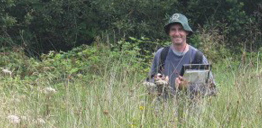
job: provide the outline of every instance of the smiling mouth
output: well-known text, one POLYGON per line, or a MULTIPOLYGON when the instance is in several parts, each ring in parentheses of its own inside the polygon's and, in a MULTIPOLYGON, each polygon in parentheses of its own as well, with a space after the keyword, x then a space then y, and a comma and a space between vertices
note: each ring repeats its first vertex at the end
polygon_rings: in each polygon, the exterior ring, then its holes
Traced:
POLYGON ((181 38, 174 38, 174 40, 181 40, 181 38))
POLYGON ((181 38, 183 37, 176 36, 172 37, 176 39, 177 38, 181 38))

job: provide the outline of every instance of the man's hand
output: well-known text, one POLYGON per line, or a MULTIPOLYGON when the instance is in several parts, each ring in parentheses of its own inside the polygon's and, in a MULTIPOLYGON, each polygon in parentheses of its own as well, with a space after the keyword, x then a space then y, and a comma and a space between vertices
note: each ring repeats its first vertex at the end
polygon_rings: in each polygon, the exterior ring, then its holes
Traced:
POLYGON ((159 73, 153 77, 155 78, 153 79, 158 80, 165 80, 167 83, 169 79, 168 76, 163 75, 159 73))
POLYGON ((183 89, 186 89, 188 87, 188 83, 182 76, 178 76, 175 80, 175 85, 176 89, 181 89, 179 90, 183 89))
POLYGON ((156 75, 155 74, 154 78, 156 85, 158 85, 159 87, 159 85, 163 86, 164 85, 168 85, 169 81, 169 80, 168 76, 161 75, 160 73, 156 75))

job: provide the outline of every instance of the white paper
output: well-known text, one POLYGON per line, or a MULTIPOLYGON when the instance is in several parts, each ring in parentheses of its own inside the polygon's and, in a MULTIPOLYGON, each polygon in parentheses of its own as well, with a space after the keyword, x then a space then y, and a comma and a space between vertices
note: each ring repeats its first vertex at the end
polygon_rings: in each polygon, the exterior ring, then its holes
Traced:
POLYGON ((183 78, 189 82, 189 83, 194 84, 203 84, 207 82, 205 81, 209 78, 208 77, 209 70, 196 70, 188 69, 190 70, 186 70, 184 74, 183 78))

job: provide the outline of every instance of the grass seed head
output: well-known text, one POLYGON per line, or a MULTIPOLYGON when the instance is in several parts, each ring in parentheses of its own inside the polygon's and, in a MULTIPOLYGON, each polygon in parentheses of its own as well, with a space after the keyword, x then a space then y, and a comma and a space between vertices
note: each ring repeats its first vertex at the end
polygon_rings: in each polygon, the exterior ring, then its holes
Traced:
POLYGON ((103 111, 104 115, 108 115, 109 113, 109 111, 107 110, 105 110, 103 111))

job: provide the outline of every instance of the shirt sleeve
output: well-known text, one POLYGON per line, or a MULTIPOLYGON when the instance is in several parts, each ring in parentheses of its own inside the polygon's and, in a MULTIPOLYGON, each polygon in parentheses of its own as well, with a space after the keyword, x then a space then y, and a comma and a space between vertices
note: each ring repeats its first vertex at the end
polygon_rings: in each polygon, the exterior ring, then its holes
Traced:
MULTIPOLYGON (((216 86, 216 84, 212 71, 210 73, 209 80, 211 83, 211 85, 213 85, 211 92, 211 95, 216 95, 217 91, 216 86)), ((209 64, 209 63, 206 57, 203 55, 203 64, 209 64)))
POLYGON ((149 80, 147 81, 152 82, 153 82, 153 80, 152 75, 153 77, 156 73, 157 75, 159 62, 161 52, 163 49, 164 48, 160 48, 155 54, 154 57, 151 67, 151 69, 148 75, 149 80))
MULTIPOLYGON (((203 64, 209 64, 209 63, 206 57, 203 55, 203 64)), ((214 81, 214 77, 212 73, 212 70, 210 73, 210 79, 214 82, 212 83, 216 83, 214 81)))

